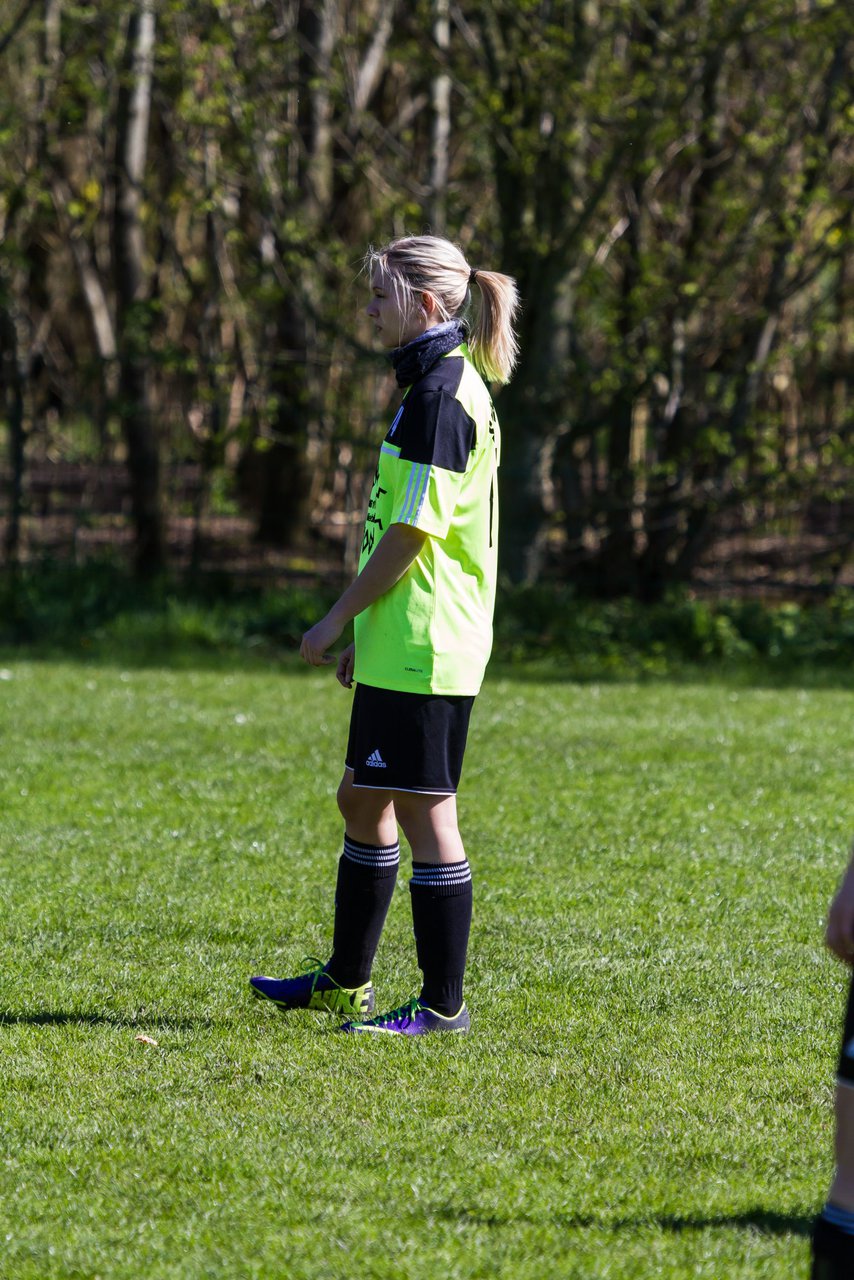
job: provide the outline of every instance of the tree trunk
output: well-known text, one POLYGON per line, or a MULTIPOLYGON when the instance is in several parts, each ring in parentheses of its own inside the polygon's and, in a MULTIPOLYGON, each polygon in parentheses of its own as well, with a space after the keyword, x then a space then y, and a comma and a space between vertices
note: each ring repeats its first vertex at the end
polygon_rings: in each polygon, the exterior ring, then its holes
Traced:
POLYGON ((540 575, 546 514, 544 501, 543 466, 548 450, 548 434, 542 427, 543 411, 536 394, 536 383, 528 378, 520 378, 502 393, 498 405, 502 436, 499 476, 500 509, 499 556, 502 571, 513 583, 532 584, 540 575))
POLYGON ((20 347, 15 319, 4 306, 0 306, 0 387, 3 391, 3 401, 8 429, 10 475, 8 501, 8 516, 3 542, 3 556, 5 565, 12 568, 17 564, 20 548, 21 519, 23 510, 23 481, 25 460, 24 381, 21 370, 20 347))
POLYGON ((146 161, 151 97, 155 27, 154 0, 141 0, 129 23, 125 72, 126 80, 120 91, 117 110, 115 252, 120 411, 127 450, 135 540, 135 569, 140 576, 149 578, 165 566, 159 447, 152 411, 149 347, 149 285, 144 260, 144 233, 141 219, 142 189, 146 161))
POLYGON ((340 20, 338 0, 313 0, 299 5, 298 32, 300 47, 298 123, 303 142, 304 159, 302 176, 303 198, 310 213, 321 216, 328 207, 333 188, 333 138, 332 59, 335 48, 340 20))
POLYGON ((622 374, 619 388, 612 405, 607 451, 608 465, 608 486, 606 492, 606 534, 600 551, 598 569, 598 594, 609 597, 633 594, 637 581, 635 534, 633 519, 635 496, 635 470, 632 455, 632 435, 635 401, 635 362, 632 357, 636 346, 636 319, 634 295, 639 276, 638 183, 636 179, 627 197, 627 227, 620 247, 623 253, 623 267, 618 298, 616 329, 622 374))
POLYGON ((306 340, 304 319, 297 306, 283 298, 279 311, 276 342, 277 362, 271 376, 271 389, 275 397, 276 409, 273 426, 275 437, 272 447, 263 453, 255 454, 256 466, 260 468, 260 493, 261 503, 258 526, 258 539, 275 546, 285 547, 304 541, 310 518, 309 504, 310 490, 305 445, 310 396, 306 383, 308 374, 305 362, 306 340))
MULTIPOLYGON (((432 84, 433 125, 432 142, 431 204, 432 226, 435 233, 440 235, 445 233, 447 208, 447 194, 449 170, 449 147, 451 131, 451 77, 441 69, 434 78, 432 84)), ((434 0, 434 38, 440 57, 446 57, 450 43, 449 0, 434 0)))

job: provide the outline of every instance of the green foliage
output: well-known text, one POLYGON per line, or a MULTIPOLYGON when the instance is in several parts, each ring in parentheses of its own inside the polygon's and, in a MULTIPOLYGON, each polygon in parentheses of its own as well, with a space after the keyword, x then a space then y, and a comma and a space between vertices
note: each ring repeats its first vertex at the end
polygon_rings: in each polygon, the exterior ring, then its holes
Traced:
MULTIPOLYGON (((854 669, 854 599, 849 592, 809 605, 790 602, 775 606, 754 601, 702 601, 678 594, 659 604, 644 605, 629 598, 607 603, 580 598, 569 589, 557 587, 505 588, 499 592, 495 624, 494 662, 500 666, 532 660, 559 663, 562 670, 577 677, 622 679, 636 675, 661 675, 695 667, 726 667, 788 676, 811 667, 841 674, 854 669)), ((253 655, 264 662, 295 654, 303 632, 323 615, 337 595, 334 584, 291 584, 272 589, 256 588, 213 577, 183 584, 169 577, 140 586, 121 565, 107 561, 80 567, 56 563, 0 577, 0 645, 45 653, 62 651, 132 662, 199 656, 253 655)))
POLYGON ((533 518, 531 433, 548 445, 558 424, 574 438, 574 473, 564 498, 568 521, 596 534, 595 567, 584 587, 610 596, 636 591, 649 597, 690 578, 704 530, 714 527, 722 511, 758 491, 771 503, 804 488, 827 494, 846 439, 841 401, 832 402, 818 370, 816 334, 829 326, 844 364, 838 318, 844 292, 843 254, 832 251, 822 229, 845 202, 851 88, 842 71, 848 35, 839 9, 794 15, 791 7, 772 0, 756 9, 715 3, 697 9, 667 3, 650 13, 622 3, 587 10, 571 5, 497 6, 501 19, 484 25, 492 51, 488 75, 503 74, 504 109, 493 157, 505 251, 525 295, 520 373, 501 403, 512 481, 503 494, 506 568, 515 580, 530 579, 533 518), (827 432, 802 425, 787 448, 796 397, 804 384, 812 385, 811 413, 831 424, 827 432), (544 55, 526 34, 559 14, 567 20, 567 42, 544 55), (830 453, 817 476, 813 465, 826 436, 830 453), (670 471, 679 478, 673 486, 645 483, 670 471), (522 42, 536 54, 513 59, 522 42), (532 411, 531 386, 536 386, 540 409, 532 411), (785 395, 771 391, 778 373, 785 395))
POLYGON ((178 651, 214 653, 261 648, 268 653, 297 646, 302 633, 323 615, 335 597, 332 587, 289 587, 273 591, 245 589, 215 577, 192 587, 166 578, 140 585, 123 566, 105 561, 80 567, 62 563, 48 563, 40 567, 0 576, 0 644, 29 647, 45 652, 71 648, 80 653, 115 653, 143 659, 178 651))
POLYGON ((570 664, 570 671, 608 672, 621 676, 632 672, 663 673, 684 664, 748 666, 781 672, 810 665, 849 669, 854 665, 854 596, 845 592, 825 602, 806 605, 790 602, 775 606, 754 601, 709 602, 678 595, 649 606, 628 598, 606 604, 578 598, 570 589, 540 587, 500 592, 496 618, 496 653, 499 658, 529 658, 535 654, 563 656, 570 664))
POLYGON ((451 7, 447 50, 431 39, 437 8, 430 1, 333 5, 163 0, 156 8, 154 92, 142 191, 138 304, 113 315, 116 222, 115 105, 126 84, 129 9, 124 0, 61 6, 61 23, 42 22, 35 8, 5 55, 8 92, 0 103, 0 303, 39 373, 25 390, 27 452, 36 454, 56 413, 72 421, 91 403, 115 438, 128 405, 117 402, 114 369, 93 344, 93 333, 118 324, 119 360, 145 365, 159 441, 170 456, 194 457, 209 477, 218 464, 235 474, 255 442, 288 442, 287 465, 272 447, 264 486, 240 485, 240 499, 267 531, 283 539, 340 500, 342 470, 360 482, 386 392, 367 360, 359 325, 358 265, 367 243, 430 227, 459 239, 472 261, 517 276, 522 297, 520 366, 499 404, 506 449, 502 552, 514 581, 537 575, 547 504, 553 530, 582 529, 594 565, 584 590, 650 597, 688 579, 721 514, 762 495, 751 511, 827 498, 851 478, 850 393, 837 371, 848 367, 843 315, 850 239, 851 84, 844 72, 849 25, 842 5, 665 1, 652 10, 627 1, 496 0, 451 7), (439 192, 433 144, 447 123, 448 182, 439 192), (450 118, 437 120, 436 76, 451 79, 450 118), (558 474, 548 477, 548 461, 567 445, 558 474), (295 512, 284 534, 276 513, 295 512))

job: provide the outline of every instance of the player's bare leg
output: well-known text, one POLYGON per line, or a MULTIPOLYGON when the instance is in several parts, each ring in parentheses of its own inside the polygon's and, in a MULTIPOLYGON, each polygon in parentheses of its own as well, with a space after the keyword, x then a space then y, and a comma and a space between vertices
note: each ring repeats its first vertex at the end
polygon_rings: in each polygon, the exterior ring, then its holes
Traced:
POLYGON ((461 862, 467 858, 458 826, 456 795, 445 796, 396 792, 394 796, 394 810, 412 851, 413 861, 417 863, 446 864, 461 862))
POLYGON ((345 824, 346 834, 353 839, 367 845, 384 846, 393 845, 397 840, 397 824, 392 792, 369 788, 358 788, 353 785, 353 771, 345 768, 337 794, 337 803, 345 824))

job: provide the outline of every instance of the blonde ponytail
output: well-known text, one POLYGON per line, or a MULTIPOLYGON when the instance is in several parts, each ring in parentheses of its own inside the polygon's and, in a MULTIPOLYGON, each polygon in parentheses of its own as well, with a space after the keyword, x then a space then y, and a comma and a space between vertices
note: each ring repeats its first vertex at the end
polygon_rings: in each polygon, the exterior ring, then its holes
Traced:
POLYGON ((520 301, 515 282, 511 277, 494 272, 471 268, 460 249, 450 241, 437 236, 411 236, 392 241, 382 249, 369 249, 365 264, 371 273, 378 269, 388 274, 400 298, 415 307, 421 294, 430 293, 436 301, 443 320, 458 318, 468 321, 470 332, 469 344, 473 363, 485 380, 503 383, 509 382, 518 357, 518 345, 513 325, 520 301), (475 284, 480 295, 480 304, 472 317, 468 314, 475 284))
POLYGON ((481 294, 481 306, 471 325, 470 347, 473 361, 486 380, 502 383, 509 382, 518 357, 518 344, 512 324, 520 304, 515 282, 511 277, 495 272, 477 270, 471 274, 481 294))

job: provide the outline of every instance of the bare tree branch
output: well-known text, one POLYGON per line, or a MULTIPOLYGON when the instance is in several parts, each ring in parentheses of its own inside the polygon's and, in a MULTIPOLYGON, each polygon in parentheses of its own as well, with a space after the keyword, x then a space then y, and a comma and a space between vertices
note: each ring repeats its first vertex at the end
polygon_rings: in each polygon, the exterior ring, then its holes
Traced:
POLYGON ((2 56, 6 49, 24 25, 30 13, 35 7, 37 0, 25 0, 22 7, 9 30, 0 38, 0 56, 2 56))
POLYGON ((365 110, 378 85, 384 64, 386 51, 393 28, 396 6, 396 0, 381 0, 379 18, 371 42, 359 68, 353 96, 353 105, 355 112, 360 113, 365 110))

